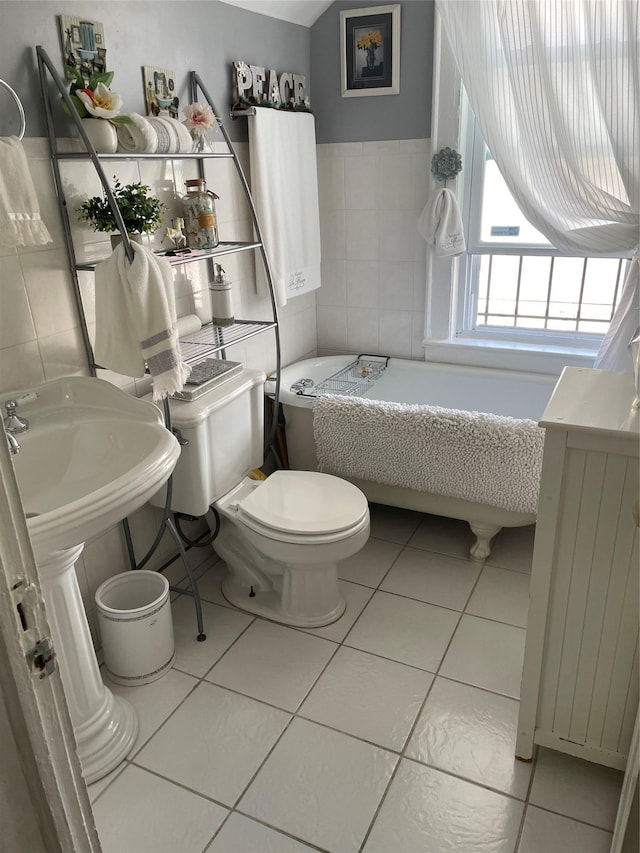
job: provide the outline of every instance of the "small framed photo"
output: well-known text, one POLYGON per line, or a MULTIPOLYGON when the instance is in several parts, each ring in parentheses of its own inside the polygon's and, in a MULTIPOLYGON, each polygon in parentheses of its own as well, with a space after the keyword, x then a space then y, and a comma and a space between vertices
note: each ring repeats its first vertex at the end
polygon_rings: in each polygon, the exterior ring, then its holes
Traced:
POLYGON ((177 96, 174 71, 164 68, 149 66, 142 66, 146 111, 148 115, 158 115, 162 113, 167 114, 174 119, 178 119, 179 109, 179 100, 177 96))
POLYGON ((106 51, 106 46, 103 23, 96 21, 72 16, 60 15, 59 20, 65 76, 70 79, 74 79, 75 73, 79 71, 87 84, 92 74, 107 72, 106 51))
POLYGON ((342 97, 355 97, 396 94, 400 92, 400 4, 340 11, 341 71, 341 81, 342 97))

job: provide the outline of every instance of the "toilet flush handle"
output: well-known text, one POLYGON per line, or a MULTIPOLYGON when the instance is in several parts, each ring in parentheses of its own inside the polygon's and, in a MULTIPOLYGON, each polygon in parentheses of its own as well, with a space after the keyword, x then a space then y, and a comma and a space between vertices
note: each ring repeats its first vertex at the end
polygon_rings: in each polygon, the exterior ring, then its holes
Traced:
POLYGON ((180 429, 176 427, 172 427, 172 432, 178 441, 179 445, 182 447, 189 445, 189 439, 184 438, 181 433, 180 429))

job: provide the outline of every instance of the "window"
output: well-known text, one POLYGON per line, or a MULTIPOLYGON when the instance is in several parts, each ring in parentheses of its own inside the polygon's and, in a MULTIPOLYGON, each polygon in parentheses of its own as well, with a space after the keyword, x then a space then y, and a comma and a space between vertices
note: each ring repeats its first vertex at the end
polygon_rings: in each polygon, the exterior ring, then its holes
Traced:
POLYGON ((467 107, 468 121, 465 185, 465 228, 467 239, 467 254, 461 257, 459 288, 458 336, 480 337, 564 346, 578 346, 596 349, 611 320, 623 283, 626 259, 619 257, 568 257, 557 250, 523 217, 482 138, 471 112, 467 107))

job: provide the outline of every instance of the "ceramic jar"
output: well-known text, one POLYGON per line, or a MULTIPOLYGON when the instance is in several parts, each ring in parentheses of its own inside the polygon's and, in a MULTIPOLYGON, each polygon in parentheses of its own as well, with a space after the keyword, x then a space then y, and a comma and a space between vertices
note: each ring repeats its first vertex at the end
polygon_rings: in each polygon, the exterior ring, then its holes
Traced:
POLYGON ((109 154, 117 152, 118 140, 116 128, 107 120, 98 118, 87 118, 82 120, 82 126, 96 152, 109 154))

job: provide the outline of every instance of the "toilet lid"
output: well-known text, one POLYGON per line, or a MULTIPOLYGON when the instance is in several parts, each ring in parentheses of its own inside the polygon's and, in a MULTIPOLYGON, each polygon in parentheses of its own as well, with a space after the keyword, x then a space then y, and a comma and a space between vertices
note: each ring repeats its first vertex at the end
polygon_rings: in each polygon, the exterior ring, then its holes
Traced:
POLYGON ((361 521, 368 511, 368 501, 359 489, 350 483, 332 475, 303 471, 276 471, 240 503, 240 511, 261 524, 277 530, 294 533, 327 534, 346 530, 361 521))

